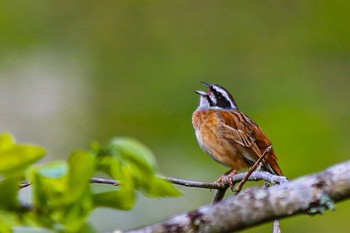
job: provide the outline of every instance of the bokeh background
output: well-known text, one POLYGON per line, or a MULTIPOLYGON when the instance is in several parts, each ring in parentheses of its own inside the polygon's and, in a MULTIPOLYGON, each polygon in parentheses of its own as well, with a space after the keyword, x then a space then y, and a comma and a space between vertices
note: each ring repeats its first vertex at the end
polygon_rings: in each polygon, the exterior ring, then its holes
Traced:
MULTIPOLYGON (((194 180, 213 181, 228 169, 214 162, 198 148, 191 123, 191 115, 198 103, 198 97, 193 91, 204 88, 199 81, 216 83, 224 86, 231 91, 241 109, 255 120, 269 136, 279 157, 279 162, 286 176, 293 178, 322 170, 331 165, 349 159, 350 73, 350 3, 346 1, 194 1, 190 0, 166 1, 109 1, 75 0, 47 1, 43 0, 21 1, 5 1, 0 1, 0 131, 10 131, 21 142, 31 142, 45 146, 49 152, 44 161, 64 159, 75 149, 88 148, 91 141, 96 140, 102 142, 119 135, 134 137, 146 144, 155 154, 160 170, 164 175, 194 180)), ((160 221, 176 213, 190 210, 209 203, 213 196, 213 191, 182 188, 183 197, 175 199, 149 199, 140 195, 136 209, 127 212, 108 209, 98 209, 92 215, 90 220, 94 226, 102 232, 117 228, 127 229, 160 221)), ((349 201, 336 204, 336 211, 313 217, 302 215, 280 221, 283 232, 348 232, 350 225, 348 219, 349 201)), ((247 230, 243 232, 271 232, 272 222, 247 230)), ((22 193, 23 199, 29 195, 29 189, 22 193)))

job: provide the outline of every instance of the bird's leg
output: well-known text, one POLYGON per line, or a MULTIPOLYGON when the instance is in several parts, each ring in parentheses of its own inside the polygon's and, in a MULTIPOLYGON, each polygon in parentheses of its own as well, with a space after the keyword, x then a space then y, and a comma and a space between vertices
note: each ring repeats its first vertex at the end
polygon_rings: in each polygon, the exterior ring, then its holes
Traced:
POLYGON ((233 175, 237 174, 237 171, 233 169, 230 170, 222 175, 216 182, 217 183, 223 186, 223 187, 217 190, 214 197, 212 204, 214 204, 222 200, 223 199, 228 188, 226 185, 228 183, 230 188, 232 189, 234 186, 233 180, 232 177, 233 175))
POLYGON ((231 188, 234 186, 233 180, 232 177, 233 176, 237 174, 237 171, 234 169, 232 169, 222 175, 216 182, 221 184, 225 184, 227 182, 225 182, 228 178, 228 183, 231 188))

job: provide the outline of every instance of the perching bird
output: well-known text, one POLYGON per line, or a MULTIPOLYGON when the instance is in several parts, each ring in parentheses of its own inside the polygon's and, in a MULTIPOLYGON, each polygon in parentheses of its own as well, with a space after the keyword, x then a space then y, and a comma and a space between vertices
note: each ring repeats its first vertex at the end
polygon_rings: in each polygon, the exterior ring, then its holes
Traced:
MULTIPOLYGON (((239 110, 232 95, 224 88, 215 84, 202 83, 209 88, 207 92, 200 91, 196 91, 200 96, 200 104, 193 114, 192 121, 196 136, 200 147, 215 160, 231 169, 228 173, 234 172, 251 167, 272 143, 258 125, 249 117, 239 110)), ((270 150, 260 165, 261 170, 269 172, 273 174, 282 176, 283 174, 277 163, 277 158, 273 149, 270 150)))

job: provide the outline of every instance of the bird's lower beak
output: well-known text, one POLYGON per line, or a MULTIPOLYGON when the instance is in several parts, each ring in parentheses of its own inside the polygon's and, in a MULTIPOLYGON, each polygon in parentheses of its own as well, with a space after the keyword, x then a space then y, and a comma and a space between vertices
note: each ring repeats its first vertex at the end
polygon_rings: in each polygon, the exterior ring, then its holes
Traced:
POLYGON ((207 93, 203 91, 196 90, 195 92, 200 95, 203 96, 207 96, 207 93))

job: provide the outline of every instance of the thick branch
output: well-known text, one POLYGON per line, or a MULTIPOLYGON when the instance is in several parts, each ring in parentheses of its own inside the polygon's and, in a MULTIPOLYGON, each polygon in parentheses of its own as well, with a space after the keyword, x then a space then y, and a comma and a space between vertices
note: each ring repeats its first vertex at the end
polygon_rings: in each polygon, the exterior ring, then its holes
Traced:
POLYGON ((334 166, 318 174, 303 177, 291 182, 286 182, 280 185, 267 188, 260 188, 254 187, 247 190, 211 206, 205 206, 193 211, 175 216, 161 223, 133 230, 128 231, 128 233, 168 232, 230 232, 239 230, 278 218, 282 218, 300 213, 321 213, 328 209, 334 208, 334 203, 346 199, 350 199, 350 161, 334 166))

